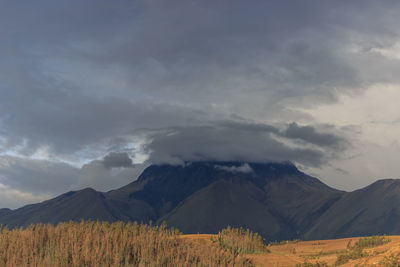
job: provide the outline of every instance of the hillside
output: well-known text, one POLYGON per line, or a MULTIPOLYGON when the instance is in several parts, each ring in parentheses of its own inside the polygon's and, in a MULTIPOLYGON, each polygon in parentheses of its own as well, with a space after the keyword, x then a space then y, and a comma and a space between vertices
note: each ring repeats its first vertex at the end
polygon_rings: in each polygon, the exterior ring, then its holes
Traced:
POLYGON ((400 236, 390 236, 378 237, 358 237, 338 239, 305 241, 285 242, 275 244, 271 244, 267 247, 270 253, 245 255, 257 266, 271 267, 278 266, 306 267, 343 266, 347 267, 354 266, 399 266, 400 262, 400 236), (378 240, 382 238, 383 244, 366 243, 369 241, 378 240))
POLYGON ((400 234, 400 180, 390 179, 378 181, 362 189, 347 193, 319 218, 316 221, 314 225, 304 236, 309 239, 348 237, 353 236, 362 236, 380 234, 400 234))

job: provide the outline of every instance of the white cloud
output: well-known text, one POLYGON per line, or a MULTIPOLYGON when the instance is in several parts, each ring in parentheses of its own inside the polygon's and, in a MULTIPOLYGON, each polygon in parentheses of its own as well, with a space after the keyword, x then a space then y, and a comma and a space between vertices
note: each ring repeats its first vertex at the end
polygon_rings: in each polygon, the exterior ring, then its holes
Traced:
POLYGON ((215 165, 215 168, 221 170, 234 173, 252 173, 253 171, 254 170, 250 167, 248 163, 244 163, 244 164, 237 166, 231 166, 215 165))

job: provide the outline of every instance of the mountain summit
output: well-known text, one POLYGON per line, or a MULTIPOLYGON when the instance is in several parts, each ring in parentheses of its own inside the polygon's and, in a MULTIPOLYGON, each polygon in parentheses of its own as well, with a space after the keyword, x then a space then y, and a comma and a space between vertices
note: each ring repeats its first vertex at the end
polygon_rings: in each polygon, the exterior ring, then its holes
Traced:
POLYGON ((360 190, 349 193, 331 188, 317 179, 300 172, 292 163, 253 163, 231 162, 189 162, 182 166, 166 165, 153 165, 144 170, 137 180, 121 188, 104 193, 88 188, 78 191, 72 191, 41 203, 30 205, 14 210, 0 209, 0 223, 9 227, 26 226, 32 223, 57 223, 62 221, 75 220, 135 221, 160 223, 164 221, 170 226, 176 227, 185 233, 215 233, 228 225, 236 227, 245 227, 257 232, 269 240, 304 238, 308 239, 380 233, 383 231, 398 232, 399 226, 389 226, 397 214, 396 206, 400 201, 391 188, 397 189, 398 180, 382 181, 360 190), (375 200, 378 193, 387 195, 368 207, 362 206, 369 203, 372 196, 375 200), (390 205, 386 203, 393 200, 397 202, 390 205), (380 213, 385 212, 384 216, 380 218, 380 213), (379 218, 387 219, 384 223, 379 218))

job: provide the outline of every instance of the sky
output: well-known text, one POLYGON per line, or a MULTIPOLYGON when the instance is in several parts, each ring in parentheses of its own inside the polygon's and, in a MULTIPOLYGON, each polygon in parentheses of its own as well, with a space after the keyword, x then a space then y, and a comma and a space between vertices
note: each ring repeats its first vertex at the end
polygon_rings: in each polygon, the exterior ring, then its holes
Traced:
POLYGON ((114 0, 12 1, 0 0, 0 207, 16 208, 47 199, 68 191, 91 187, 102 192, 114 189, 134 181, 148 164, 181 164, 186 161, 219 161, 270 162, 291 161, 301 170, 338 189, 352 191, 384 178, 400 178, 400 145, 398 139, 400 133, 400 1, 376 1, 262 0, 246 1, 232 0, 208 1, 114 0))

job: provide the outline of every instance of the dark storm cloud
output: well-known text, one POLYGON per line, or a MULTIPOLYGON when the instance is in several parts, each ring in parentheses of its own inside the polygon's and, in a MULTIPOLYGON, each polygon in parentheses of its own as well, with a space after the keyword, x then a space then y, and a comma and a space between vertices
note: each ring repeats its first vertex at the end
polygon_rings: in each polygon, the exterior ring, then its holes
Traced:
POLYGON ((1 181, 13 188, 34 192, 53 192, 74 186, 97 186, 101 191, 113 186, 112 177, 121 185, 136 175, 134 167, 123 168, 119 174, 116 167, 128 167, 131 161, 123 154, 114 154, 96 161, 110 151, 124 151, 144 135, 144 147, 153 162, 192 160, 291 161, 310 166, 320 166, 344 151, 346 139, 331 129, 324 130, 314 125, 312 115, 302 114, 297 108, 318 106, 322 103, 335 101, 340 94, 358 92, 375 83, 399 83, 400 61, 386 56, 378 50, 393 48, 400 36, 399 1, 312 1, 236 1, 127 1, 79 0, 61 1, 39 0, 35 1, 1 1, 0 7, 0 152, 34 157, 42 148, 49 153, 49 157, 88 162, 81 169, 67 166, 14 158, 2 171, 1 181))
POLYGON ((183 108, 169 104, 137 103, 124 99, 113 97, 104 97, 100 98, 77 95, 43 89, 43 94, 39 95, 27 90, 14 91, 4 95, 2 99, 5 103, 0 106, 0 112, 6 115, 2 117, 3 149, 9 149, 21 145, 19 152, 29 155, 42 146, 49 146, 55 153, 66 154, 79 151, 82 147, 109 143, 116 139, 134 134, 136 130, 143 128, 166 127, 173 123, 178 125, 195 123, 205 115, 201 112, 188 108, 183 108), (24 93, 24 97, 20 97, 21 93, 24 93))
MULTIPOLYGON (((149 162, 154 163, 164 163, 181 164, 186 161, 204 161, 208 160, 223 161, 260 162, 276 161, 275 162, 291 161, 310 166, 319 166, 327 161, 330 157, 334 157, 337 152, 336 146, 332 147, 332 143, 327 144, 323 143, 311 142, 318 147, 306 145, 301 147, 293 147, 288 142, 298 138, 289 136, 275 127, 269 125, 228 122, 205 126, 188 127, 171 129, 162 133, 158 133, 152 136, 152 141, 145 147, 150 155, 149 162)), ((306 126, 311 130, 311 136, 307 137, 307 132, 302 137, 306 139, 322 138, 324 134, 319 133, 310 126, 306 126)), ((331 135, 336 138, 337 145, 345 139, 331 135)))
POLYGON ((353 44, 361 51, 372 51, 376 47, 390 47, 398 36, 396 1, 365 1, 362 6, 354 2, 344 1, 253 1, 249 3, 240 1, 91 1, 34 1, 0 3, 1 60, 0 65, 0 119, 3 150, 21 148, 24 153, 33 153, 40 146, 48 146, 56 152, 67 154, 89 147, 108 146, 112 139, 135 135, 138 128, 156 129, 199 124, 235 114, 244 118, 291 121, 296 120, 295 114, 289 112, 286 118, 281 117, 294 105, 311 105, 334 100, 338 92, 356 90, 364 83, 392 79, 387 69, 399 68, 398 63, 386 60, 375 53, 363 54, 363 60, 374 60, 380 63, 372 70, 360 61, 360 53, 352 54, 348 52, 353 44))
POLYGON ((300 126, 296 123, 291 123, 287 128, 282 134, 284 136, 288 138, 301 140, 307 143, 314 144, 320 146, 338 147, 346 142, 345 139, 334 134, 328 133, 319 133, 314 127, 308 126, 300 126))

